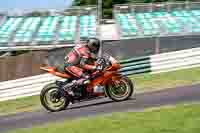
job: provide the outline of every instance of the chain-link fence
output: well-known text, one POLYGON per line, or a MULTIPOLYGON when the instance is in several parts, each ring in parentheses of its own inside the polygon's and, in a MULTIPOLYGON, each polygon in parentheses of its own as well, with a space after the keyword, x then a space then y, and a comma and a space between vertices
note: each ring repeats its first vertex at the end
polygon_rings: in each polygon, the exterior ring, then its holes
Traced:
POLYGON ((117 27, 120 32, 121 41, 119 47, 119 42, 105 42, 105 44, 111 44, 109 45, 104 45, 104 49, 109 52, 116 56, 120 59, 127 59, 127 58, 140 56, 152 54, 156 54, 173 51, 192 48, 200 46, 200 38, 199 40, 200 34, 200 2, 191 2, 185 1, 187 2, 182 2, 176 3, 172 2, 143 4, 138 4, 116 5, 114 8, 114 14, 116 22, 118 26, 117 27))
POLYGON ((200 47, 200 36, 196 36, 193 35, 189 36, 175 36, 169 37, 171 36, 163 37, 158 37, 160 38, 153 37, 147 38, 129 39, 117 41, 114 41, 104 42, 103 47, 103 51, 108 53, 121 60, 131 58, 156 54, 162 53, 175 51, 180 50, 193 48, 198 47, 200 47))
POLYGON ((29 77, 27 76, 32 76, 44 73, 44 71, 40 70, 40 66, 41 66, 48 63, 47 55, 48 55, 47 51, 31 51, 33 52, 29 52, 16 56, 11 56, 0 58, 0 81, 12 80, 20 78, 29 77))
MULTIPOLYGON (((169 16, 154 18, 152 18, 154 22, 160 26, 157 28, 159 32, 152 34, 146 35, 143 28, 139 29, 136 35, 132 36, 121 37, 120 41, 103 41, 103 51, 110 54, 120 60, 136 57, 156 54, 180 50, 193 48, 200 47, 200 37, 199 32, 194 32, 190 30, 193 25, 185 22, 179 21, 180 17, 178 16, 171 17, 181 23, 179 27, 179 32, 170 33, 166 28, 162 28, 162 24, 159 22, 167 21, 169 16)), ((62 65, 64 60, 64 56, 70 51, 72 47, 67 48, 60 48, 56 49, 43 53, 33 52, 29 55, 23 55, 20 57, 12 57, 0 59, 0 72, 1 74, 0 81, 14 79, 29 76, 31 76, 42 73, 38 68, 43 64, 48 64, 52 66, 57 66, 62 65)), ((159 4, 135 5, 117 5, 115 8, 115 14, 120 13, 124 14, 134 12, 138 13, 163 12, 178 11, 176 10, 183 11, 189 11, 194 10, 198 11, 200 8, 200 3, 192 3, 186 2, 184 3, 163 3, 159 4)), ((195 23, 200 22, 200 18, 196 17, 195 23)))
MULTIPOLYGON (((116 41, 109 41, 103 42, 103 52, 109 53, 111 55, 115 57, 119 60, 127 59, 136 57, 156 54, 180 50, 193 48, 198 47, 200 47, 200 37, 198 36, 180 36, 176 37, 160 37, 159 40, 159 44, 156 40, 159 38, 154 37, 150 38, 131 39, 116 41)), ((0 81, 10 80, 20 78, 36 75, 45 73, 38 68, 44 64, 48 65, 53 66, 59 67, 58 66, 62 67, 64 62, 64 56, 72 49, 70 48, 59 48, 57 49, 46 51, 33 51, 29 53, 23 54, 19 56, 13 57, 8 57, 0 59, 0 73, 1 73, 0 77, 0 81)))

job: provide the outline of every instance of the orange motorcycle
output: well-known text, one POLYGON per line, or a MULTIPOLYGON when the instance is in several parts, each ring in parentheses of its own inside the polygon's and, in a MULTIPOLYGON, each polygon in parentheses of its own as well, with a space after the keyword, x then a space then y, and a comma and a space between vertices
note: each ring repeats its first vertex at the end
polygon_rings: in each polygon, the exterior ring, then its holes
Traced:
POLYGON ((131 97, 134 91, 134 87, 132 81, 127 77, 121 74, 119 71, 121 67, 118 61, 111 56, 106 54, 103 57, 98 59, 96 63, 102 66, 102 71, 98 71, 91 73, 91 81, 89 84, 80 86, 73 86, 73 89, 68 89, 73 91, 73 93, 66 91, 67 89, 65 87, 67 84, 76 80, 76 77, 75 77, 69 73, 63 70, 59 70, 58 68, 48 66, 46 67, 41 67, 41 69, 47 71, 47 72, 60 77, 65 80, 63 81, 56 81, 53 83, 47 84, 42 90, 40 96, 41 104, 48 110, 53 112, 55 111, 59 111, 64 109, 70 104, 68 103, 73 103, 85 101, 103 97, 108 97, 113 100, 116 101, 121 101, 126 100, 131 97))

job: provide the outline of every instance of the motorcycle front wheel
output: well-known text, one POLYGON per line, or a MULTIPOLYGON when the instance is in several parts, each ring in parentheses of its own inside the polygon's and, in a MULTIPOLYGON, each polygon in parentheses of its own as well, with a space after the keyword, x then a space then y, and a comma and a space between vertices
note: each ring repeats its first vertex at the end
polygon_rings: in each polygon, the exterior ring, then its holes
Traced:
POLYGON ((122 77, 118 80, 114 80, 109 83, 106 88, 106 93, 110 99, 112 99, 114 101, 121 101, 129 99, 132 95, 134 91, 134 86, 132 82, 128 77, 124 76, 122 77))
POLYGON ((69 105, 69 101, 65 96, 64 94, 55 83, 51 83, 51 84, 45 86, 42 90, 40 94, 40 99, 41 103, 45 109, 50 110, 48 111, 54 112, 63 110, 69 105))

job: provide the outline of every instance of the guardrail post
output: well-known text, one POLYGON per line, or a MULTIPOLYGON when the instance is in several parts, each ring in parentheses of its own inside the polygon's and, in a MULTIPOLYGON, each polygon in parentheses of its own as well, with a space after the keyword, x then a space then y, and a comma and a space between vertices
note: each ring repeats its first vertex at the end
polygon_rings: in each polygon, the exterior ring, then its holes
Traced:
POLYGON ((155 39, 155 54, 159 54, 160 52, 160 39, 161 38, 157 37, 155 39))

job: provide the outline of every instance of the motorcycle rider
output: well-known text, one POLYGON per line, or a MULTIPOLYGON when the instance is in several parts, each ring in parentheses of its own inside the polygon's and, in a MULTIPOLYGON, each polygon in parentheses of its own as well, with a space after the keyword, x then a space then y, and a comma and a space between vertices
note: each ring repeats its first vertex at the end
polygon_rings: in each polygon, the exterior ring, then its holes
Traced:
POLYGON ((98 54, 100 47, 100 40, 96 38, 89 38, 88 40, 87 38, 86 44, 79 44, 74 47, 68 54, 65 58, 65 64, 64 66, 66 71, 78 78, 79 79, 75 81, 67 84, 66 87, 66 89, 72 86, 77 85, 82 85, 90 83, 90 76, 91 75, 87 74, 88 69, 90 71, 100 70, 103 69, 99 66, 95 64, 95 62, 97 59, 98 54))

